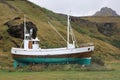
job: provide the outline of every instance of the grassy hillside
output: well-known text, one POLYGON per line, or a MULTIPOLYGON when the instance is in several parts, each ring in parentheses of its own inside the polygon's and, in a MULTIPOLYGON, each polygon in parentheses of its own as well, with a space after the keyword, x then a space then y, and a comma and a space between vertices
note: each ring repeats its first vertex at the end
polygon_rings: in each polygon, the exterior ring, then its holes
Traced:
POLYGON ((111 26, 111 33, 113 34, 109 35, 102 35, 104 34, 100 35, 101 33, 99 35, 95 36, 92 36, 106 42, 113 45, 114 46, 118 47, 120 50, 120 35, 119 37, 120 33, 120 17, 84 17, 81 19, 84 19, 94 23, 96 23, 96 25, 103 25, 99 27, 99 28, 104 29, 102 26, 109 27, 109 29, 107 29, 109 32, 111 26), (109 24, 109 26, 104 26, 107 24, 109 24))
MULTIPOLYGON (((38 30, 38 36, 41 41, 41 47, 45 48, 52 47, 57 47, 66 46, 66 44, 56 33, 50 26, 48 23, 49 20, 61 34, 66 38, 66 25, 64 21, 67 19, 65 18, 60 15, 54 13, 50 11, 40 7, 25 0, 1 0, 0 3, 0 41, 0 68, 4 66, 12 66, 13 59, 12 58, 10 54, 10 50, 12 46, 13 47, 16 45, 10 40, 14 40, 17 44, 21 44, 23 40, 12 37, 7 33, 7 29, 8 27, 4 25, 4 23, 16 17, 21 17, 23 21, 23 15, 26 15, 27 17, 27 21, 32 21, 37 26, 38 30)), ((102 60, 103 61, 110 61, 119 60, 120 54, 120 49, 112 45, 111 44, 99 39, 99 38, 92 37, 89 35, 89 31, 90 29, 93 31, 92 35, 94 35, 98 36, 102 38, 103 36, 106 40, 107 37, 97 31, 96 27, 92 24, 88 25, 91 26, 90 28, 86 27, 86 25, 84 23, 80 22, 79 25, 81 24, 82 27, 78 26, 77 25, 76 23, 72 22, 75 34, 78 44, 85 43, 94 43, 95 47, 95 50, 93 56, 94 60, 97 60, 98 62, 102 60), (78 27, 80 31, 76 30, 78 27)), ((92 18, 86 17, 88 18, 81 18, 87 20, 88 20, 92 22, 101 22, 105 19, 109 20, 107 19, 109 18, 92 18)), ((115 17, 116 18, 110 18, 112 21, 119 22, 120 19, 115 17)), ((115 37, 116 38, 120 36, 115 37)))

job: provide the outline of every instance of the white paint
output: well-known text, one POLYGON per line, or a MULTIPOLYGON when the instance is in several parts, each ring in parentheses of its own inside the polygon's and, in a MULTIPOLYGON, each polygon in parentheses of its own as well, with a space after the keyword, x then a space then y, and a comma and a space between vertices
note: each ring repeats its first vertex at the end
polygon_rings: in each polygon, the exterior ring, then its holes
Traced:
POLYGON ((94 46, 87 46, 89 47, 84 47, 71 49, 65 48, 60 48, 46 49, 30 49, 26 50, 21 48, 12 48, 11 51, 12 54, 23 55, 37 55, 35 56, 44 55, 58 55, 67 54, 71 54, 80 53, 78 54, 82 53, 94 51, 94 46))
POLYGON ((28 40, 24 40, 24 49, 27 50, 28 48, 29 41, 28 40))

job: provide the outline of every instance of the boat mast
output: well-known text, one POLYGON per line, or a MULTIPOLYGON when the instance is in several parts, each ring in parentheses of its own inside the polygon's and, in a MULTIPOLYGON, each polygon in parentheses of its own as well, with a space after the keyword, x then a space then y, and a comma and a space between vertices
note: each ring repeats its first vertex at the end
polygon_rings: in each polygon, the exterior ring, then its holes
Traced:
POLYGON ((28 43, 29 45, 29 41, 30 37, 29 39, 29 33, 27 32, 26 25, 26 19, 24 14, 24 49, 29 49, 28 43))
POLYGON ((26 34, 25 36, 26 32, 26 16, 24 14, 24 41, 26 38, 26 34))
POLYGON ((67 48, 75 48, 75 41, 72 29, 70 23, 70 15, 67 15, 67 48), (73 43, 70 43, 70 36, 71 34, 72 38, 73 43))
POLYGON ((70 41, 69 36, 70 38, 70 19, 69 21, 70 16, 68 14, 67 16, 67 48, 68 46, 70 41))

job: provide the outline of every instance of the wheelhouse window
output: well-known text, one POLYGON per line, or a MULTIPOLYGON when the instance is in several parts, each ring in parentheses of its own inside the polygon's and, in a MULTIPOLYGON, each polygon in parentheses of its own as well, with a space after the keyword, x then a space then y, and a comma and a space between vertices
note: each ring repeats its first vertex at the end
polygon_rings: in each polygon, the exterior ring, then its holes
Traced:
POLYGON ((28 36, 25 37, 27 41, 28 40, 31 38, 28 36))
POLYGON ((38 44, 38 41, 33 41, 33 44, 38 44))

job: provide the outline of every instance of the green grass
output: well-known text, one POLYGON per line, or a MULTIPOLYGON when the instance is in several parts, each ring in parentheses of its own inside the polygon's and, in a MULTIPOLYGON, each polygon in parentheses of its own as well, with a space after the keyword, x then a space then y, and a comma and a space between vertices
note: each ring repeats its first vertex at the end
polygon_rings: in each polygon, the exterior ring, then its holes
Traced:
POLYGON ((120 71, 97 71, 99 72, 95 71, 90 71, 86 72, 82 71, 46 71, 42 72, 0 72, 0 80, 119 80, 120 76, 118 75, 120 75, 120 71))
POLYGON ((115 70, 106 71, 102 70, 104 71, 93 71, 95 70, 91 71, 93 70, 89 71, 83 71, 85 70, 81 71, 70 70, 68 71, 49 71, 33 72, 16 72, 18 71, 14 72, 10 72, 0 71, 0 80, 119 80, 120 76, 119 77, 120 73, 120 67, 119 69, 120 65, 120 62, 113 62, 109 63, 111 62, 107 63, 106 61, 106 64, 107 68, 112 68, 115 70))

